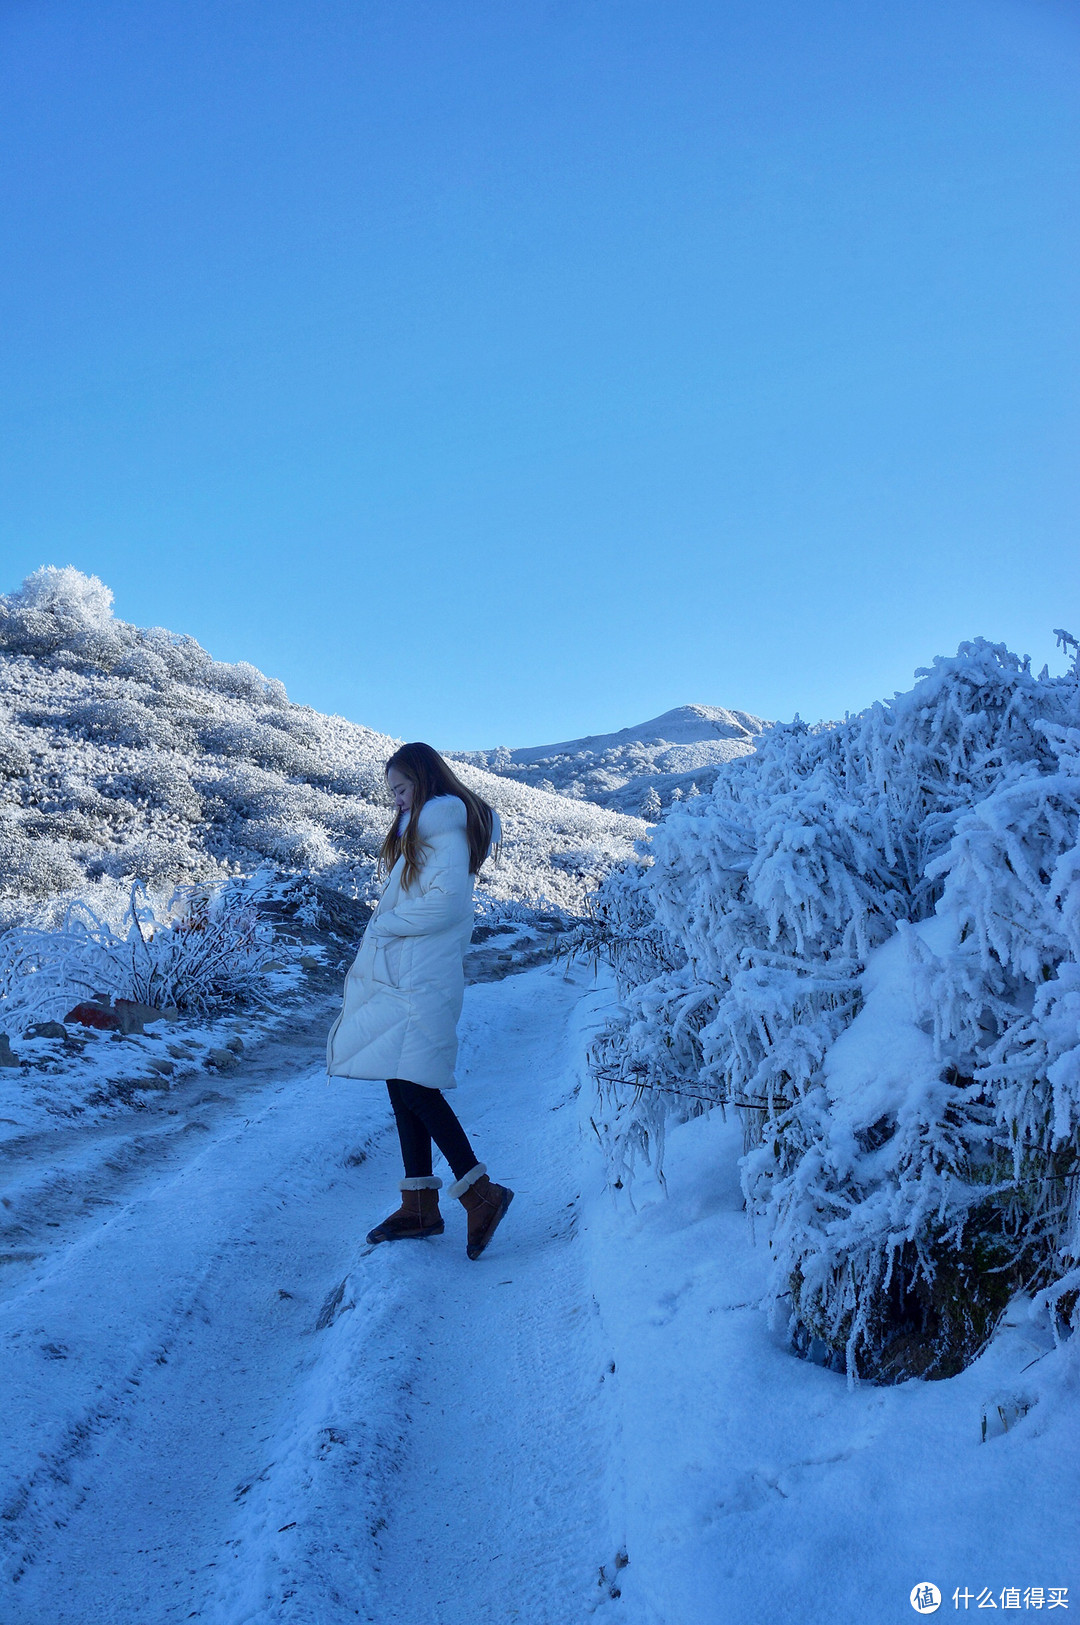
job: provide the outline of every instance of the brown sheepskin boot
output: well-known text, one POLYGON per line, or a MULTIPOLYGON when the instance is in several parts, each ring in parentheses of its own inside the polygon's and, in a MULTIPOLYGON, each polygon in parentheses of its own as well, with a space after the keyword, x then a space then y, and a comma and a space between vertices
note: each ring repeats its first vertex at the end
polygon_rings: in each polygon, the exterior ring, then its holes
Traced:
POLYGON ((430 1176, 402 1179, 399 1187, 402 1193, 402 1201, 398 1210, 386 1218, 368 1234, 367 1241, 372 1244, 403 1239, 414 1239, 441 1234, 445 1228, 439 1206, 438 1192, 442 1184, 441 1178, 430 1176))
POLYGON ((469 1173, 449 1187, 448 1195, 458 1197, 468 1214, 467 1256, 471 1259, 478 1259, 491 1239, 514 1197, 514 1191, 490 1181, 487 1177, 486 1166, 478 1163, 469 1173))

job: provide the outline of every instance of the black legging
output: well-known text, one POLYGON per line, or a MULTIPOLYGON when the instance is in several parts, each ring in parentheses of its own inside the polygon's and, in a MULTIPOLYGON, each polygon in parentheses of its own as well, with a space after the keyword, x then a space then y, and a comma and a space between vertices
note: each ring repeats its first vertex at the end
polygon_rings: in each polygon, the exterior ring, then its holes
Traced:
POLYGON ((432 1177, 432 1140, 436 1143, 452 1169, 457 1181, 479 1164, 465 1132, 445 1097, 438 1089, 419 1085, 402 1079, 389 1079, 387 1086, 396 1122, 406 1176, 410 1178, 432 1177))

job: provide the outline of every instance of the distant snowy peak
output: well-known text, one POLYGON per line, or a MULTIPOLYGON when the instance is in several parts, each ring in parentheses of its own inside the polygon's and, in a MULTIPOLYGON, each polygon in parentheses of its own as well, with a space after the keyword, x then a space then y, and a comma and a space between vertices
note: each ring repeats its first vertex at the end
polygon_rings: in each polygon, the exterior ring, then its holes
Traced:
POLYGON ((628 744, 663 745, 693 744, 713 740, 746 740, 767 726, 762 719, 742 711, 703 705, 686 705, 674 708, 649 721, 608 734, 594 735, 559 743, 509 751, 510 760, 516 764, 529 765, 548 758, 586 754, 599 755, 628 744))
POLYGON ((770 725, 762 719, 745 711, 705 705, 684 705, 645 722, 613 732, 540 746, 457 753, 457 758, 494 773, 578 800, 586 800, 611 809, 653 818, 674 799, 710 788, 725 763, 754 749, 754 738, 770 725))

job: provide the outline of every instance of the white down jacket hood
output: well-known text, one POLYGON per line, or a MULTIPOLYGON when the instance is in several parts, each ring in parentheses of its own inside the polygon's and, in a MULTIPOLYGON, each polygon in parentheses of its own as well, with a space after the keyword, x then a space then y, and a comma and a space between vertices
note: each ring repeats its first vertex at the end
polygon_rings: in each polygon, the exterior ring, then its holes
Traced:
MULTIPOLYGON (((342 1011, 327 1040, 327 1070, 329 1075, 368 1080, 402 1079, 439 1090, 454 1087, 458 1021, 464 993, 463 957, 472 935, 474 876, 470 874, 466 807, 460 797, 449 795, 430 799, 418 813, 423 865, 410 890, 403 887, 404 858, 397 860, 346 980, 342 1011)), ((493 842, 498 842, 501 832, 496 814, 493 842)))

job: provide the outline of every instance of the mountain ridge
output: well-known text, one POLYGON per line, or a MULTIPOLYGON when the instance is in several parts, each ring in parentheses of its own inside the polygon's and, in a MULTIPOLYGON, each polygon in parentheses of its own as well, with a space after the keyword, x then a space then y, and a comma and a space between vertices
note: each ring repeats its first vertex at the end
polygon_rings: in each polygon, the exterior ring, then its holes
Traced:
POLYGON ((691 703, 671 709, 650 720, 610 733, 593 735, 549 745, 451 753, 454 759, 508 779, 626 814, 655 819, 672 801, 711 787, 724 764, 753 750, 755 738, 771 724, 746 711, 691 703))
POLYGON ((554 744, 510 749, 513 762, 527 765, 546 757, 587 752, 597 753, 629 743, 666 743, 671 745, 696 743, 708 740, 743 738, 761 732, 765 724, 762 719, 743 711, 692 703, 673 708, 648 721, 605 734, 596 734, 554 744))

